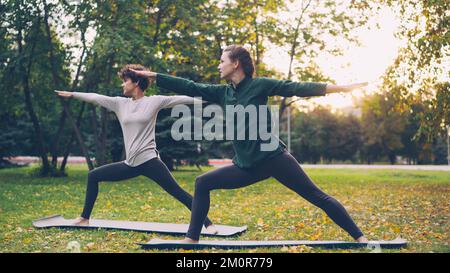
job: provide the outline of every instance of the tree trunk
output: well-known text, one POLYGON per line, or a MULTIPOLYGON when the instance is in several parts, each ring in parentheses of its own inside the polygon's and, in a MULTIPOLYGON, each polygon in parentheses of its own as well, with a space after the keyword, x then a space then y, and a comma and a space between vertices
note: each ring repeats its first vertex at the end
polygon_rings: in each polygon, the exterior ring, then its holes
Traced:
MULTIPOLYGON (((42 162, 42 166, 41 175, 45 176, 50 173, 50 165, 47 156, 47 150, 41 128, 37 115, 33 107, 31 97, 31 92, 29 84, 29 77, 33 60, 34 51, 36 43, 35 39, 33 39, 34 42, 31 46, 31 53, 28 62, 27 68, 25 68, 23 64, 23 60, 20 60, 19 65, 22 77, 21 79, 23 87, 23 91, 25 96, 25 103, 26 109, 32 122, 33 126, 36 136, 35 140, 38 148, 38 152, 41 158, 42 162)), ((22 30, 20 27, 16 37, 17 38, 18 50, 18 54, 20 58, 24 55, 22 41, 23 43, 22 30)), ((40 17, 36 21, 36 28, 35 33, 38 33, 38 29, 40 24, 40 17)))
POLYGON ((259 45, 260 41, 258 24, 257 21, 258 12, 258 8, 257 6, 257 11, 255 17, 254 16, 253 22, 255 30, 255 37, 256 35, 255 44, 256 42, 255 55, 256 53, 255 64, 256 71, 257 73, 261 60, 261 54, 259 45))
MULTIPOLYGON (((107 150, 107 139, 108 127, 109 117, 108 119, 109 113, 105 108, 101 108, 100 116, 100 129, 98 137, 96 139, 99 143, 95 146, 99 148, 98 149, 96 155, 98 159, 97 163, 99 167, 108 163, 107 150)), ((109 58, 108 65, 106 84, 107 86, 111 83, 112 68, 115 56, 113 53, 109 58)), ((108 92, 106 95, 110 95, 108 92)))
MULTIPOLYGON (((65 151, 64 153, 64 157, 60 167, 60 171, 63 172, 67 163, 68 157, 72 148, 76 135, 75 136, 75 131, 73 131, 65 151)), ((87 103, 83 102, 80 110, 78 115, 76 124, 77 128, 80 128, 82 117, 86 104, 87 103)), ((90 158, 88 155, 89 161, 86 162, 88 166, 89 170, 91 170, 95 168, 90 160, 90 158)))
POLYGON ((396 162, 396 157, 395 153, 389 153, 388 157, 391 165, 394 165, 396 162))
POLYGON ((51 151, 52 157, 51 165, 55 168, 56 168, 57 164, 58 150, 58 146, 60 137, 62 134, 64 128, 66 116, 66 112, 64 111, 61 112, 60 117, 58 128, 56 135, 56 137, 54 140, 51 151))
MULTIPOLYGON (((304 13, 308 8, 312 1, 313 0, 309 0, 305 7, 302 0, 302 8, 300 17, 297 20, 297 24, 295 30, 290 52, 290 57, 288 73, 288 80, 292 79, 293 72, 292 71, 292 67, 296 52, 299 34, 299 31, 302 20, 303 22, 303 17, 304 13)), ((285 97, 281 100, 279 115, 280 120, 282 119, 285 109, 292 103, 287 103, 288 99, 285 97)))
POLYGON ((94 105, 90 105, 89 107, 91 110, 91 123, 94 134, 95 154, 96 164, 94 165, 99 166, 99 162, 103 162, 103 159, 101 158, 102 154, 100 152, 100 148, 98 139, 99 133, 99 129, 98 131, 99 126, 97 118, 97 114, 96 109, 94 105))
MULTIPOLYGON (((94 128, 95 135, 96 149, 96 160, 97 166, 101 166, 107 163, 106 149, 108 125, 108 113, 105 108, 101 108, 100 117, 101 118, 100 122, 101 128, 100 126, 100 131, 94 128)), ((111 83, 112 70, 115 58, 115 54, 113 53, 108 56, 106 63, 107 67, 106 77, 106 87, 111 83)), ((114 13, 114 19, 111 24, 112 31, 115 31, 116 26, 119 15, 114 13)), ((93 118, 95 121, 94 127, 97 127, 97 118, 95 108, 93 108, 93 118)), ((107 92, 106 95, 110 95, 107 92)))
MULTIPOLYGON (((59 97, 60 102, 63 108, 63 112, 60 121, 58 132, 53 144, 53 153, 52 164, 55 168, 57 164, 58 145, 64 128, 66 116, 69 120, 70 125, 71 124, 79 142, 83 153, 87 161, 89 167, 91 170, 92 164, 83 141, 82 136, 77 125, 74 121, 69 108, 65 100, 61 97, 59 97)), ((47 37, 49 48, 51 68, 53 83, 59 86, 60 82, 59 78, 57 74, 55 54, 54 53, 50 27, 48 20, 49 16, 49 7, 47 4, 46 0, 44 0, 44 20, 47 37)))

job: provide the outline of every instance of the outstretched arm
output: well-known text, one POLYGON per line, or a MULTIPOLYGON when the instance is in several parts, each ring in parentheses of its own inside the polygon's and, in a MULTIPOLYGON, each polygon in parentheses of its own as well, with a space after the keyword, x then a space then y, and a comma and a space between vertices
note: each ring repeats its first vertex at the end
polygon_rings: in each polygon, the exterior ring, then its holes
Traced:
POLYGON ((226 89, 226 85, 211 84, 207 84, 197 83, 193 81, 181 78, 159 73, 148 71, 135 70, 129 69, 134 72, 139 76, 148 77, 152 81, 156 81, 157 86, 180 94, 189 96, 194 97, 201 97, 203 100, 208 101, 215 103, 221 104, 226 89))
POLYGON ((158 96, 160 99, 160 108, 169 108, 182 104, 202 104, 203 102, 202 100, 187 96, 177 95, 173 96, 158 96))
POLYGON ((117 99, 113 97, 106 96, 94 93, 89 93, 71 92, 55 90, 55 91, 59 96, 69 98, 73 98, 81 100, 89 103, 93 103, 106 108, 114 112, 116 112, 116 111, 118 107, 117 99))
POLYGON ((326 89, 326 94, 333 93, 346 92, 350 92, 356 89, 364 87, 368 85, 367 81, 362 83, 358 83, 347 85, 337 85, 327 84, 326 89))
POLYGON ((367 85, 367 83, 362 83, 347 85, 335 85, 322 83, 310 82, 295 82, 287 80, 277 80, 268 78, 264 78, 268 87, 267 90, 267 95, 270 96, 275 96, 275 95, 287 97, 297 96, 302 97, 323 96, 327 94, 341 92, 349 92, 357 88, 363 87, 367 85))

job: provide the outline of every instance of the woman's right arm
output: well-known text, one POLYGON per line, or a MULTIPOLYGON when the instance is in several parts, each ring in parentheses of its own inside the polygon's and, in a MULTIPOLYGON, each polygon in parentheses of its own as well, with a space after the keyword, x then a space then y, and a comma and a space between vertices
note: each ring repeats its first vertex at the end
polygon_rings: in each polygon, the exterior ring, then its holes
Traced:
POLYGON ((145 71, 131 70, 140 76, 148 77, 152 81, 156 81, 156 85, 161 88, 181 94, 193 97, 201 97, 202 100, 209 101, 214 103, 221 104, 226 90, 226 85, 214 84, 209 84, 197 83, 193 81, 165 74, 157 73, 149 71, 145 71))
POLYGON ((106 96, 94 93, 69 92, 65 91, 59 91, 55 90, 59 96, 64 97, 73 98, 98 105, 106 108, 114 112, 116 112, 116 111, 118 107, 118 103, 117 98, 113 97, 106 96))

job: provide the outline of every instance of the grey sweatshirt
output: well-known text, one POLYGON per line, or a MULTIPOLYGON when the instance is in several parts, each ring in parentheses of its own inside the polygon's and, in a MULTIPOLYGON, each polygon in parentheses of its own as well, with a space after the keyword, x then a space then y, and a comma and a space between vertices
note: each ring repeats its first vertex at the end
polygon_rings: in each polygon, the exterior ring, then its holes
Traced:
POLYGON ((126 159, 124 163, 133 167, 137 166, 153 158, 158 157, 156 152, 155 129, 157 115, 160 110, 166 108, 170 108, 179 104, 185 104, 202 103, 202 101, 188 96, 166 96, 156 95, 143 97, 137 100, 131 98, 117 97, 112 97, 101 95, 94 93, 87 93, 73 92, 73 97, 89 103, 93 103, 106 108, 115 113, 120 123, 122 129, 126 154, 126 159))

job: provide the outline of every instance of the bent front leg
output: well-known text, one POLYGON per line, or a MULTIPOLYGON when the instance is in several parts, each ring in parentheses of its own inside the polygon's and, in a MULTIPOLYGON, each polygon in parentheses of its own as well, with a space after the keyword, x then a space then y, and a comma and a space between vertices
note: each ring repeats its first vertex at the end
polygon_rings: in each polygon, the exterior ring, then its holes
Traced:
POLYGON ((88 177, 86 193, 84 208, 81 217, 89 219, 96 200, 98 194, 99 182, 106 181, 119 181, 127 179, 132 178, 139 175, 136 168, 131 167, 122 162, 118 162, 106 165, 97 168, 89 172, 88 177))
POLYGON ((198 241, 201 231, 202 226, 201 225, 209 211, 210 205, 210 191, 217 189, 235 189, 247 186, 270 177, 262 171, 258 173, 240 168, 234 165, 230 165, 214 170, 208 172, 196 178, 195 190, 190 225, 186 237, 198 241))

